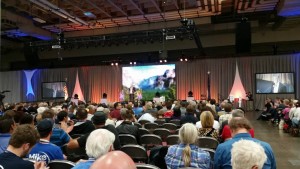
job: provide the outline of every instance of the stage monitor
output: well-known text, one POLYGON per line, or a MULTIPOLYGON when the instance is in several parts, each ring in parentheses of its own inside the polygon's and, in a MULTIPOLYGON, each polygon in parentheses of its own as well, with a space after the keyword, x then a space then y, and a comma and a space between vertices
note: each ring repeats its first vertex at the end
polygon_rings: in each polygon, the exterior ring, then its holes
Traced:
POLYGON ((45 99, 54 99, 63 98, 65 97, 64 88, 65 84, 66 86, 66 82, 43 82, 42 85, 42 98, 45 99))
POLYGON ((140 66, 122 67, 122 80, 123 92, 125 96, 125 101, 129 94, 134 94, 135 99, 152 100, 157 92, 162 96, 163 96, 167 99, 174 99, 176 94, 175 66, 175 64, 167 64, 163 65, 158 65, 140 66))
POLYGON ((294 73, 293 73, 289 72, 291 73, 257 73, 256 76, 256 93, 259 94, 291 94, 295 93, 294 82, 294 73))

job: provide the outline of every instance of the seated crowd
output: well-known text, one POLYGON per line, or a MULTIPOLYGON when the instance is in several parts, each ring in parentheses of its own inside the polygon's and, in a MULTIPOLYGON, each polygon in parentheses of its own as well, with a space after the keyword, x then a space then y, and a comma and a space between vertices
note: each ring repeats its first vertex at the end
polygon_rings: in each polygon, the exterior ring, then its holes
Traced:
POLYGON ((257 120, 267 120, 273 123, 274 125, 279 127, 279 129, 283 129, 285 132, 289 133, 293 136, 298 136, 299 132, 300 110, 300 101, 291 99, 283 99, 277 98, 273 101, 272 99, 268 98, 267 98, 265 102, 265 108, 257 120))
MULTIPOLYGON (((157 103, 141 101, 137 103, 127 102, 119 102, 104 104, 91 103, 76 105, 72 103, 53 103, 50 107, 49 103, 23 103, 7 106, 0 120, 0 168, 35 168, 44 169, 53 160, 69 160, 77 163, 74 169, 81 168, 85 169, 92 168, 119 168, 130 169, 136 167, 132 159, 127 155, 117 150, 122 150, 122 146, 119 136, 121 134, 131 134, 141 146, 141 133, 140 128, 146 123, 169 123, 176 121, 178 131, 170 131, 172 135, 178 133, 179 140, 177 144, 150 148, 149 163, 162 168, 177 168, 190 167, 206 169, 215 168, 243 168, 243 164, 238 151, 231 151, 243 146, 246 152, 245 143, 257 149, 257 154, 265 158, 255 158, 251 161, 245 162, 248 168, 264 168, 276 169, 275 158, 270 145, 254 138, 254 130, 249 121, 244 117, 245 111, 241 108, 234 109, 231 103, 225 99, 220 105, 213 99, 209 101, 180 101, 157 103), (198 137, 210 137, 220 142, 213 157, 208 152, 197 145, 198 137), (86 151, 81 156, 69 152, 79 149, 86 151), (38 161, 34 164, 21 158, 27 158, 38 161), (108 163, 109 159, 117 160, 114 164, 108 163), (151 157, 154 151, 159 153, 151 157), (118 156, 126 161, 118 160, 118 156), (244 143, 240 140, 248 140, 244 143)), ((299 126, 300 109, 299 102, 294 102, 294 106, 287 101, 283 101, 284 106, 280 104, 284 120, 289 118, 292 126, 299 126)), ((273 114, 273 120, 281 115, 273 114)), ((254 154, 244 154, 245 157, 250 157, 254 154)), ((266 111, 271 112, 272 108, 266 111)))

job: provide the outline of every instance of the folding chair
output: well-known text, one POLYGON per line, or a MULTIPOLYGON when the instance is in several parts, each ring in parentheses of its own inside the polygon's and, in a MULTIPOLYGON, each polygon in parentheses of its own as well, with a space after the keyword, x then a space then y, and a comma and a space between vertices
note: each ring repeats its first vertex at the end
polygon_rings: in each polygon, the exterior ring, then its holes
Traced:
POLYGON ((142 136, 141 136, 140 140, 140 144, 144 146, 148 149, 148 147, 152 147, 156 145, 162 145, 162 141, 161 137, 154 134, 146 134, 142 136))
POLYGON ((139 128, 142 128, 142 125, 139 123, 136 122, 133 124, 139 128))
POLYGON ((136 140, 135 136, 128 134, 119 134, 119 137, 120 143, 122 146, 125 145, 131 144, 135 145, 137 144, 137 140, 136 140))
POLYGON ((169 135, 166 140, 167 144, 168 145, 172 145, 179 144, 179 136, 177 135, 169 135))
POLYGON ((73 168, 76 164, 70 161, 66 160, 53 160, 49 162, 48 167, 51 169, 69 169, 73 168))
POLYGON ((142 136, 146 134, 152 134, 149 132, 150 131, 144 128, 139 128, 139 135, 142 136))
POLYGON ((198 140, 198 146, 201 148, 205 148, 216 149, 219 144, 219 141, 216 139, 212 137, 199 137, 198 140))
POLYGON ((156 123, 160 126, 161 126, 166 122, 165 119, 158 119, 153 122, 156 123))
POLYGON ((144 128, 148 129, 150 132, 150 133, 154 131, 153 130, 159 127, 160 126, 156 123, 149 123, 151 122, 144 124, 144 128))
POLYGON ((136 162, 141 162, 141 161, 146 163, 148 159, 148 156, 145 148, 139 145, 123 145, 125 146, 121 147, 121 151, 122 151, 128 155, 136 162))
POLYGON ((171 133, 175 133, 177 129, 177 126, 175 124, 171 123, 164 123, 162 126, 162 128, 164 128, 168 129, 171 133))
POLYGON ((140 120, 139 123, 143 126, 145 125, 143 124, 150 123, 150 121, 146 120, 140 120))
POLYGON ((158 167, 153 165, 147 164, 136 164, 136 168, 139 169, 160 169, 158 167))
POLYGON ((200 148, 203 150, 209 153, 212 161, 214 160, 215 150, 207 148, 200 148))
POLYGON ((180 120, 176 119, 173 119, 172 121, 171 119, 169 123, 172 123, 176 125, 177 127, 177 128, 181 126, 180 120))
POLYGON ((153 133, 154 134, 160 136, 163 141, 166 141, 166 138, 171 134, 169 130, 164 128, 158 128, 154 130, 153 133))

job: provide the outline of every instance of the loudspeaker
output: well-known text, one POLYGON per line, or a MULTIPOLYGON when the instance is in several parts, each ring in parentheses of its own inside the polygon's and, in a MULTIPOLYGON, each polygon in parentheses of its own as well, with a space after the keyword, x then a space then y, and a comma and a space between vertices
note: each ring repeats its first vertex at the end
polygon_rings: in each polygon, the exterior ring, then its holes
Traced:
POLYGON ((236 53, 246 53, 251 52, 251 26, 249 22, 241 22, 236 24, 236 34, 235 38, 236 42, 235 45, 236 49, 236 53))
POLYGON ((29 67, 34 67, 38 66, 39 61, 40 61, 37 50, 36 48, 32 47, 27 44, 25 44, 24 47, 24 56, 27 63, 29 67))

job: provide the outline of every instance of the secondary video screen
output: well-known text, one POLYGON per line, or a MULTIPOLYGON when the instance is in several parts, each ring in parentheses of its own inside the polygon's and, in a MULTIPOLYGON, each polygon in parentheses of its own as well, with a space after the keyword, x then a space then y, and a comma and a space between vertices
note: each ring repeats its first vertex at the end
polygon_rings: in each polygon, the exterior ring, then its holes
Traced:
POLYGON ((66 84, 66 82, 43 82, 42 85, 42 98, 45 99, 51 99, 60 98, 64 98, 65 94, 64 91, 64 87, 66 84))
POLYGON ((162 96, 163 96, 167 99, 174 99, 176 94, 176 83, 175 64, 168 64, 164 65, 158 65, 142 66, 122 67, 122 83, 125 99, 126 101, 129 94, 134 94, 136 99, 141 100, 139 99, 148 100, 152 100, 158 92, 162 96))
POLYGON ((256 93, 260 93, 273 94, 271 93, 277 94, 290 93, 294 93, 294 73, 257 73, 256 76, 256 93))

